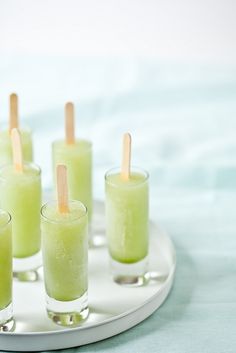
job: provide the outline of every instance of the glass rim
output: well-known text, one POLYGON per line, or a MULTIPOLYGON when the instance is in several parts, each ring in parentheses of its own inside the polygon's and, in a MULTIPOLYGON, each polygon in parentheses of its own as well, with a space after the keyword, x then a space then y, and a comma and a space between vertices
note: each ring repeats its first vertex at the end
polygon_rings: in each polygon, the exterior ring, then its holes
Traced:
POLYGON ((0 224, 0 229, 4 228, 5 227, 11 222, 12 218, 11 214, 7 211, 1 208, 0 209, 0 215, 3 214, 5 214, 7 217, 6 223, 5 221, 3 224, 0 224))
POLYGON ((88 210, 86 206, 80 201, 76 200, 69 200, 69 207, 70 205, 71 204, 78 204, 83 207, 83 209, 84 213, 81 215, 76 217, 76 218, 68 220, 58 220, 58 221, 47 216, 44 212, 46 210, 47 206, 53 205, 57 206, 57 200, 55 199, 53 200, 47 201, 47 202, 43 204, 40 210, 40 214, 43 219, 49 222, 57 224, 68 223, 74 222, 84 218, 88 214, 88 210))
MULTIPOLYGON (((136 187, 136 186, 144 183, 149 180, 149 173, 145 169, 135 166, 131 166, 130 170, 132 175, 132 171, 133 172, 141 173, 144 177, 144 179, 138 182, 131 186, 129 183, 129 187, 136 187)), ((114 167, 110 169, 105 173, 105 181, 111 185, 117 186, 116 184, 110 181, 109 181, 108 177, 111 175, 117 174, 119 173, 120 175, 121 171, 121 167, 114 167)), ((124 185, 125 186, 126 186, 125 182, 124 185)))
POLYGON ((83 142, 87 143, 86 149, 91 149, 92 147, 92 141, 86 139, 80 138, 75 138, 75 143, 73 144, 68 144, 66 143, 66 139, 64 138, 62 139, 57 139, 52 142, 53 147, 54 146, 58 143, 65 143, 65 145, 70 146, 76 145, 77 142, 83 142))
MULTIPOLYGON (((41 176, 41 167, 38 165, 32 162, 23 161, 23 171, 25 166, 26 166, 30 167, 36 171, 36 174, 33 176, 41 176)), ((7 163, 0 166, 0 177, 1 179, 4 178, 1 174, 1 172, 9 167, 13 167, 14 169, 14 164, 12 163, 7 163)))

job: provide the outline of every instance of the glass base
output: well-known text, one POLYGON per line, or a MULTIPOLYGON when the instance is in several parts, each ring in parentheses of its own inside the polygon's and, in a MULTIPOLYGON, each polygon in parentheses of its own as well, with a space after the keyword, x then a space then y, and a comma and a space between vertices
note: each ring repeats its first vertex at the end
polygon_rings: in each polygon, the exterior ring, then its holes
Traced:
POLYGON ((5 309, 1 310, 0 311, 0 332, 9 332, 14 330, 15 324, 13 317, 13 313, 12 304, 11 302, 5 309))
POLYGON ((13 273, 14 277, 21 281, 33 282, 38 280, 38 276, 37 269, 42 266, 42 256, 41 251, 40 251, 32 256, 31 256, 23 258, 13 258, 13 273))
POLYGON ((38 280, 39 279, 39 275, 37 271, 38 270, 34 270, 34 271, 17 272, 13 272, 13 277, 22 282, 34 282, 38 280))
POLYGON ((76 326, 82 322, 87 318, 89 313, 88 304, 88 296, 86 291, 81 297, 75 300, 71 301, 59 301, 52 298, 47 295, 46 296, 47 309, 48 317, 54 322, 59 325, 64 326, 76 326))
POLYGON ((110 260, 110 264, 111 272, 114 282, 115 282, 120 285, 127 286, 131 286, 136 287, 145 285, 147 283, 147 279, 146 275, 148 267, 148 257, 147 257, 142 260, 138 262, 130 264, 127 264, 118 262, 111 258, 110 260))

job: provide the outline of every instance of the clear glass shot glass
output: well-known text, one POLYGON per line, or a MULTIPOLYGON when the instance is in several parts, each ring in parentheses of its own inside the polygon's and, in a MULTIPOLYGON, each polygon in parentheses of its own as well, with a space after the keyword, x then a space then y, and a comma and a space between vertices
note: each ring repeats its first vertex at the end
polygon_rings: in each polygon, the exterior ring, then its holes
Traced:
POLYGON ((19 280, 28 281, 33 281, 37 279, 37 269, 42 265, 41 252, 40 216, 41 202, 41 171, 39 167, 32 163, 24 163, 23 173, 15 171, 13 164, 4 165, 0 169, 0 206, 11 214, 12 220, 13 252, 13 270, 14 274, 19 280))
POLYGON ((77 200, 81 202, 86 206, 88 213, 88 221, 91 225, 93 209, 92 188, 92 144, 90 141, 82 139, 76 139, 75 144, 68 144, 63 140, 57 140, 52 143, 52 159, 53 163, 54 183, 54 188, 56 192, 56 167, 58 164, 62 164, 66 165, 67 169, 68 178, 68 182, 70 186, 69 191, 69 199, 73 200, 77 200))
POLYGON ((10 214, 4 210, 0 209, 0 332, 5 332, 13 330, 14 326, 13 312, 12 305, 12 239, 11 218, 10 214))
POLYGON ((122 179, 120 168, 115 168, 108 171, 105 176, 105 187, 106 199, 105 203, 106 213, 106 229, 109 253, 110 255, 110 263, 111 273, 115 282, 121 285, 138 286, 142 285, 146 282, 145 275, 147 273, 148 261, 149 225, 149 189, 148 182, 149 176, 147 172, 139 168, 133 167, 130 173, 130 178, 127 180, 122 179))
POLYGON ((87 318, 89 312, 88 305, 88 216, 86 207, 80 201, 69 201, 69 212, 63 214, 58 212, 56 200, 45 204, 41 210, 42 247, 44 274, 44 281, 46 293, 46 307, 48 315, 56 324, 67 326, 75 326, 79 323, 87 318))
POLYGON ((94 218, 93 207, 93 189, 92 185, 93 169, 93 145, 89 140, 81 139, 76 139, 74 144, 67 144, 65 140, 57 140, 52 143, 52 161, 54 180, 54 190, 56 193, 56 166, 59 164, 64 164, 67 168, 68 182, 70 186, 69 191, 69 199, 73 200, 77 200, 83 203, 86 207, 88 212, 89 236, 89 247, 95 247, 104 245, 104 234, 99 231, 96 226, 97 224, 94 218))

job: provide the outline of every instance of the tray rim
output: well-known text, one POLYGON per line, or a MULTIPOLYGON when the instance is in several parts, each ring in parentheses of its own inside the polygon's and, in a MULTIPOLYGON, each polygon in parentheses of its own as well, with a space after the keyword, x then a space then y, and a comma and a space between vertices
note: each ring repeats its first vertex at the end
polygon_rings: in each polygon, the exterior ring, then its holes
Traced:
POLYGON ((174 274, 175 270, 171 270, 170 274, 166 280, 165 282, 165 286, 161 288, 153 295, 148 299, 142 303, 142 305, 137 306, 132 309, 128 310, 123 313, 110 318, 106 319, 100 323, 90 324, 89 324, 85 326, 80 326, 72 328, 65 329, 58 331, 53 331, 47 332, 49 331, 33 332, 25 332, 19 333, 20 332, 13 333, 15 332, 10 332, 0 333, 2 335, 21 336, 19 337, 32 336, 46 336, 51 335, 66 334, 69 332, 78 331, 82 331, 87 329, 99 327, 110 323, 118 320, 133 313, 138 311, 148 304, 149 303, 154 301, 155 297, 157 297, 166 289, 167 285, 170 281, 174 274))
MULTIPOLYGON (((169 263, 169 269, 168 274, 161 286, 155 293, 141 303, 117 315, 107 318, 100 322, 90 323, 85 325, 81 325, 73 328, 66 328, 57 330, 34 332, 6 332, 0 333, 0 350, 12 352, 31 352, 60 350, 78 347, 89 344, 95 343, 112 337, 122 333, 134 327, 146 319, 162 306, 169 294, 173 285, 177 262, 176 251, 174 244, 168 233, 164 228, 159 226, 158 222, 150 220, 150 237, 155 237, 156 234, 159 234, 163 237, 168 249, 164 254, 170 254, 172 260, 166 258, 167 263, 169 263)), ((101 205, 104 202, 97 202, 101 205)))

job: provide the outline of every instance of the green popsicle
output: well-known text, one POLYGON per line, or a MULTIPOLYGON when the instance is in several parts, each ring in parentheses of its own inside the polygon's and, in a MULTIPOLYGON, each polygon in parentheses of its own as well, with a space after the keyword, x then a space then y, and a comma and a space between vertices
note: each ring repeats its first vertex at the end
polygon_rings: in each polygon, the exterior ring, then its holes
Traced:
POLYGON ((108 241, 109 251, 112 258, 119 262, 128 264, 137 262, 145 258, 148 253, 148 182, 147 175, 144 171, 134 169, 131 173, 128 180, 123 180, 120 171, 116 170, 107 173, 106 178, 106 220, 108 241))
POLYGON ((4 309, 11 303, 12 299, 12 244, 11 223, 11 219, 10 215, 6 212, 0 209, 0 310, 4 309))
POLYGON ((85 207, 79 201, 69 201, 69 213, 59 213, 56 202, 44 205, 41 211, 42 217, 42 246, 44 269, 44 275, 46 291, 49 297, 53 298, 59 301, 72 301, 82 296, 87 290, 88 285, 87 276, 87 255, 88 251, 87 216, 85 207))
POLYGON ((55 177, 56 164, 62 164, 67 167, 69 194, 69 199, 81 201, 88 209, 88 217, 90 222, 92 215, 92 145, 89 141, 80 139, 75 139, 74 132, 74 109, 72 103, 67 103, 65 108, 66 114, 66 136, 65 140, 59 140, 54 142, 52 146, 53 172, 55 177))
POLYGON ((92 147, 90 142, 83 140, 78 140, 73 144, 67 144, 62 140, 60 141, 55 141, 53 144, 53 156, 54 174, 55 172, 55 168, 57 164, 63 164, 67 166, 68 175, 69 193, 69 198, 73 200, 78 200, 85 204, 88 210, 89 221, 92 215, 92 147))
POLYGON ((36 165, 30 164, 24 164, 23 172, 16 171, 13 165, 7 165, 0 168, 0 190, 1 200, 0 198, 1 207, 7 210, 12 216, 13 251, 13 256, 17 258, 22 258, 34 255, 40 250, 40 218, 41 196, 41 174, 40 170, 36 165))
POLYGON ((22 155, 22 151, 20 135, 17 129, 13 128, 11 133, 13 152, 13 164, 7 165, 0 168, 0 193, 1 197, 0 202, 2 208, 7 210, 12 215, 13 252, 13 256, 17 258, 23 258, 31 256, 37 253, 40 249, 40 219, 41 197, 41 172, 40 168, 33 164, 23 164, 22 155))
POLYGON ((117 169, 113 169, 105 175, 106 203, 106 226, 108 241, 108 246, 111 258, 116 261, 125 264, 134 264, 146 258, 148 254, 148 211, 149 207, 148 200, 148 174, 143 170, 136 168, 131 169, 130 165, 131 157, 131 135, 127 132, 123 137, 123 154, 121 170, 117 169))

